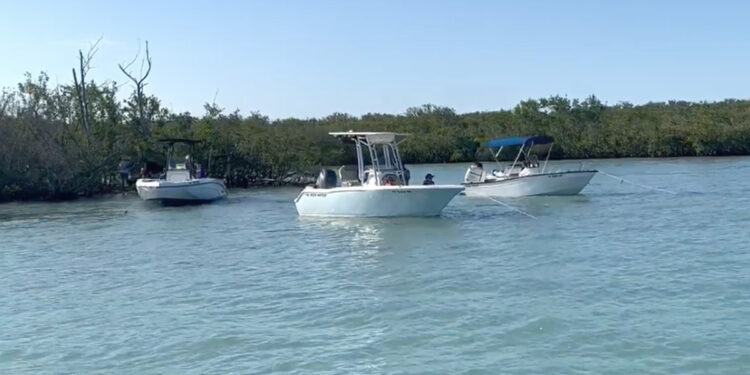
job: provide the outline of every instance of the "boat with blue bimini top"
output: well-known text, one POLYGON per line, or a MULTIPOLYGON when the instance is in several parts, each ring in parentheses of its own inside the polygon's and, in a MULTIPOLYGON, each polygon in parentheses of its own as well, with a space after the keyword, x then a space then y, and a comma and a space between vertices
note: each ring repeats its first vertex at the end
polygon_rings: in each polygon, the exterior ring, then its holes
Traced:
POLYGON ((157 201, 166 205, 177 205, 206 203, 225 198, 228 194, 225 184, 221 180, 207 177, 205 170, 194 162, 191 157, 194 145, 199 141, 184 139, 164 139, 163 141, 167 146, 167 168, 164 174, 158 178, 141 178, 136 181, 137 192, 141 199, 148 201, 157 201), (177 163, 174 157, 175 153, 175 144, 189 144, 190 152, 185 158, 184 163, 177 163))
POLYGON ((322 169, 315 185, 306 187, 295 200, 295 205, 300 216, 352 217, 438 216, 446 205, 459 193, 465 189, 460 185, 409 185, 410 175, 402 163, 398 146, 408 135, 388 132, 334 132, 329 134, 355 146, 357 161, 357 167, 343 166, 336 171, 329 169, 322 169), (368 160, 371 165, 365 165, 368 160))
POLYGON ((588 184, 598 170, 571 170, 561 171, 548 169, 547 166, 554 141, 552 137, 536 136, 534 137, 517 137, 491 140, 480 144, 490 149, 500 169, 493 169, 490 173, 486 173, 481 163, 475 163, 469 167, 464 178, 465 194, 470 197, 518 197, 540 195, 575 195, 580 193, 588 184), (504 148, 520 146, 519 151, 512 164, 508 168, 503 168, 499 161, 500 154, 504 148), (537 155, 531 152, 535 146, 546 147, 547 155, 541 167, 537 155))

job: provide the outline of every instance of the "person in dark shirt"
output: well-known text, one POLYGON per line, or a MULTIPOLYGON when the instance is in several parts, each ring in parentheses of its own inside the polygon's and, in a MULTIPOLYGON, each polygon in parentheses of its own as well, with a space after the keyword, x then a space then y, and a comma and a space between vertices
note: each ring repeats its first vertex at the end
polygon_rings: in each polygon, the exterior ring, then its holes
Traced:
POLYGON ((195 164, 190 156, 191 155, 186 155, 185 160, 185 167, 188 171, 191 179, 196 177, 196 168, 195 164))
POLYGON ((425 177, 425 180, 423 181, 423 185, 433 185, 436 183, 433 181, 434 175, 428 173, 425 177))

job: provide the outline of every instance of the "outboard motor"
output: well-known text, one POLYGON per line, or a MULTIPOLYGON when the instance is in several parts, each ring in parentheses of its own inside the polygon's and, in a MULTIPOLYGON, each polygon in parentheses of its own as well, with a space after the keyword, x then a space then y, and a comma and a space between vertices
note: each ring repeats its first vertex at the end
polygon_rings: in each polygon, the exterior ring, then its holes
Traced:
POLYGON ((316 188, 328 189, 333 188, 337 186, 337 177, 336 172, 330 169, 322 169, 317 178, 316 183, 316 188))
POLYGON ((411 176, 410 174, 410 170, 406 168, 404 168, 404 174, 405 184, 408 185, 409 185, 410 178, 411 176))

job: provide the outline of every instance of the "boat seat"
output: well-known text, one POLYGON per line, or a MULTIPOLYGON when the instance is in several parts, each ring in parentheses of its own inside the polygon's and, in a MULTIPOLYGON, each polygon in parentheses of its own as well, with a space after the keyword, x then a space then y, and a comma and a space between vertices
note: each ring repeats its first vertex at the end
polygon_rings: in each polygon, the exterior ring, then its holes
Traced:
POLYGON ((464 182, 471 183, 479 183, 484 182, 486 177, 484 169, 480 167, 474 166, 476 165, 471 165, 467 171, 464 178, 464 182))
POLYGON ((339 181, 341 181, 342 186, 357 186, 362 184, 359 180, 358 171, 356 167, 351 165, 342 165, 338 170, 339 181))

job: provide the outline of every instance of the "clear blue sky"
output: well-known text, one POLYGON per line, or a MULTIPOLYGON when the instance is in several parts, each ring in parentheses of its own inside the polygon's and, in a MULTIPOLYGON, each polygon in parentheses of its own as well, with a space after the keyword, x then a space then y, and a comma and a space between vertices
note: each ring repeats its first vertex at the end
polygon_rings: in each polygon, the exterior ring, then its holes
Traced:
POLYGON ((138 1, 5 1, 0 4, 0 87, 12 86, 23 80, 23 72, 47 71, 53 82, 70 82, 77 51, 103 35, 104 39, 90 76, 99 82, 108 79, 126 82, 115 64, 129 61, 138 49, 138 41, 149 40, 154 66, 147 91, 158 96, 171 110, 203 114, 202 104, 214 100, 228 110, 240 109, 243 114, 256 110, 271 117, 320 117, 337 111, 358 115, 370 112, 403 113, 407 107, 429 103, 448 106, 462 112, 511 108, 521 100, 559 94, 578 99, 593 94, 610 103, 621 101, 640 103, 678 99, 698 101, 750 97, 750 2, 692 1, 374 1, 138 1))

